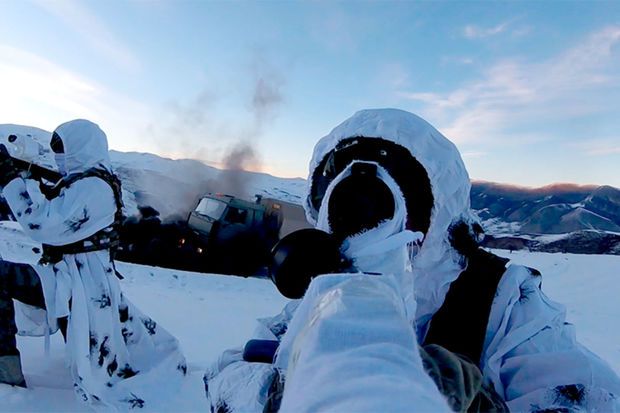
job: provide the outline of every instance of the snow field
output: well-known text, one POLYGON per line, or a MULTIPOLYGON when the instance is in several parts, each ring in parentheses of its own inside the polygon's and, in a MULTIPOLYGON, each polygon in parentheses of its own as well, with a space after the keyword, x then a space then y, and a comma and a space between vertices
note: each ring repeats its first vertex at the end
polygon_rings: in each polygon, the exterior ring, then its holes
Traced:
MULTIPOLYGON (((124 293, 140 308, 179 339, 188 361, 189 373, 187 381, 174 402, 174 411, 207 411, 208 407, 204 395, 202 376, 206 367, 215 361, 221 352, 227 348, 243 345, 254 329, 255 318, 277 314, 287 300, 280 295, 269 280, 200 274, 122 263, 118 263, 118 269, 126 278, 121 282, 124 293)), ((543 289, 553 300, 566 304, 568 320, 576 325, 578 338, 581 342, 608 362, 620 374, 620 324, 617 319, 620 314, 620 256, 604 256, 493 251, 518 263, 536 268, 543 273, 543 289)), ((64 348, 61 335, 55 334, 52 338, 49 358, 44 353, 44 340, 40 338, 19 337, 18 342, 22 355, 25 375, 30 387, 26 390, 0 385, 0 412, 32 411, 37 412, 81 412, 90 410, 75 399, 69 372, 64 365, 64 348)))

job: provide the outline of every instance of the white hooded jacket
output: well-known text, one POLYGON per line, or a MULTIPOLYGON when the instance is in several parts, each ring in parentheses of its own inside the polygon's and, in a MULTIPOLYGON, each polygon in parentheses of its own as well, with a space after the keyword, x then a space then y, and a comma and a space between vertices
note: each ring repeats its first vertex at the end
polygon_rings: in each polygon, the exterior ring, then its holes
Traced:
MULTIPOLYGON (((565 311, 562 306, 548 299, 540 288, 540 277, 535 277, 526 267, 509 264, 500 281, 491 308, 480 365, 485 381, 493 385, 512 411, 542 411, 546 409, 563 409, 567 411, 619 411, 620 380, 607 364, 576 341, 573 326, 565 322, 565 311)), ((343 140, 356 137, 379 138, 391 141, 407 149, 424 168, 430 180, 434 203, 431 213, 430 226, 417 253, 409 262, 397 261, 402 268, 395 268, 393 259, 385 272, 395 277, 408 320, 416 332, 418 342, 422 343, 432 318, 442 305, 451 284, 466 268, 466 261, 452 246, 449 240, 449 227, 460 221, 470 224, 477 220, 470 208, 470 180, 457 148, 439 132, 424 120, 408 112, 393 109, 362 110, 345 121, 317 143, 310 165, 307 197, 304 205, 309 221, 321 229, 330 230, 324 206, 328 202, 329 188, 319 210, 313 207, 310 195, 314 172, 325 156, 343 140)), ((371 245, 399 235, 405 228, 396 226, 383 235, 380 227, 350 238, 355 243, 364 238, 371 245)), ((284 336, 276 364, 286 370, 289 360, 285 353, 297 345, 294 330, 284 336)), ((222 368, 219 377, 211 372, 216 382, 235 382, 222 368)), ((324 383, 325 388, 341 385, 347 379, 340 374, 334 382, 324 383)), ((369 271, 362 263, 360 270, 369 271)), ((342 179, 342 173, 335 180, 342 179)))
MULTIPOLYGON (((60 262, 43 266, 35 265, 42 282, 49 320, 69 315, 67 351, 75 388, 79 398, 96 408, 115 409, 123 411, 135 408, 157 408, 175 392, 186 373, 186 364, 176 339, 154 321, 142 313, 123 296, 108 249, 74 254, 65 254, 60 262)), ((3 194, 27 236, 41 243, 57 246, 70 244, 84 239, 111 225, 116 211, 113 189, 103 179, 91 176, 77 180, 61 190, 58 196, 47 200, 36 180, 15 178, 4 187, 3 194)), ((85 120, 75 120, 59 126, 56 131, 64 144, 64 154, 55 155, 60 172, 66 175, 78 174, 92 168, 101 168, 111 171, 106 136, 96 124, 85 120)))

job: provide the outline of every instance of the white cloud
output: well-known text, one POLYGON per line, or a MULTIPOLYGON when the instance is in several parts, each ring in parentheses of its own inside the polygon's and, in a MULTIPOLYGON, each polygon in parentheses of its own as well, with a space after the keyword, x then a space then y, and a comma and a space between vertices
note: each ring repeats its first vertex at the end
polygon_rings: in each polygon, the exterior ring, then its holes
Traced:
POLYGON ((571 146, 589 156, 603 156, 620 154, 620 137, 613 138, 605 138, 584 140, 581 142, 574 142, 571 146))
POLYGON ((522 18, 518 16, 507 21, 503 22, 491 27, 483 27, 471 24, 464 27, 463 32, 464 37, 468 39, 481 39, 490 38, 502 34, 509 35, 514 38, 523 37, 529 35, 533 30, 532 26, 528 25, 516 25, 515 23, 522 18))
POLYGON ((510 21, 501 23, 493 27, 488 28, 484 28, 474 25, 468 25, 464 27, 463 33, 465 37, 470 39, 483 38, 489 37, 505 32, 511 22, 510 21))
POLYGON ((533 31, 533 27, 531 26, 524 26, 516 28, 511 32, 512 37, 523 37, 528 35, 532 33, 533 31))
POLYGON ((87 118, 100 124, 110 139, 110 147, 117 149, 126 150, 139 148, 146 120, 150 117, 149 108, 130 98, 118 93, 32 53, 0 44, 0 89, 2 96, 0 100, 0 123, 14 123, 40 127, 47 130, 51 130, 61 123, 74 118, 87 118))
POLYGON ((71 29, 94 48, 98 52, 104 55, 121 68, 135 72, 139 71, 141 66, 139 59, 122 43, 117 38, 102 20, 88 10, 87 3, 74 0, 35 0, 39 6, 65 23, 65 25, 71 29))
POLYGON ((428 92, 398 92, 399 97, 411 100, 421 101, 437 109, 453 108, 462 106, 468 98, 467 94, 456 90, 454 93, 444 94, 428 92))
POLYGON ((461 157, 468 159, 472 159, 484 157, 488 155, 488 153, 487 152, 479 151, 465 151, 461 153, 461 157))
POLYGON ((620 63, 618 47, 620 43, 620 26, 610 26, 591 35, 567 51, 541 62, 525 62, 514 58, 497 62, 484 71, 480 79, 445 93, 432 93, 421 91, 401 91, 398 96, 424 103, 424 113, 434 119, 442 131, 457 142, 493 141, 510 136, 510 131, 538 120, 567 119, 574 116, 581 116, 608 109, 620 99, 620 63))

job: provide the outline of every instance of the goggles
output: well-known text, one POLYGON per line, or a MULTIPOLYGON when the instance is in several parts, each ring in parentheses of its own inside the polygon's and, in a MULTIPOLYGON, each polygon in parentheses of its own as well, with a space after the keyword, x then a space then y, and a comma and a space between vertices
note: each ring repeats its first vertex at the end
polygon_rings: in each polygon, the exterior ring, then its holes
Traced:
POLYGON ((425 169, 411 154, 407 149, 393 142, 381 138, 359 137, 351 137, 343 140, 331 151, 322 160, 314 172, 310 194, 311 202, 315 215, 319 210, 328 186, 346 167, 355 161, 365 161, 376 162, 386 170, 399 186, 405 198, 407 206, 407 228, 415 231, 419 231, 426 234, 430 225, 430 217, 433 204, 433 199, 430 181, 425 169))

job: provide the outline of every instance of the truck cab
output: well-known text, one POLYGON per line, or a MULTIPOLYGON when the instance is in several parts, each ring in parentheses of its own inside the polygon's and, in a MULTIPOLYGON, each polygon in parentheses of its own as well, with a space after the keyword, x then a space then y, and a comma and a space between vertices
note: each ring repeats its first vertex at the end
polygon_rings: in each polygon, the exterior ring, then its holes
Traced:
POLYGON ((187 222, 188 233, 181 239, 178 246, 183 250, 191 250, 204 257, 205 264, 215 272, 245 274, 255 272, 257 268, 267 265, 270 251, 280 238, 290 232, 308 226, 302 206, 271 198, 267 198, 257 195, 255 202, 224 194, 210 194, 202 197, 195 208, 189 215, 187 222))
POLYGON ((262 232, 272 230, 277 232, 280 228, 274 228, 268 221, 271 214, 267 214, 267 208, 261 203, 248 201, 224 194, 208 194, 201 199, 196 207, 190 214, 188 220, 188 226, 205 242, 223 241, 223 237, 227 239, 241 232, 253 230, 262 232))

